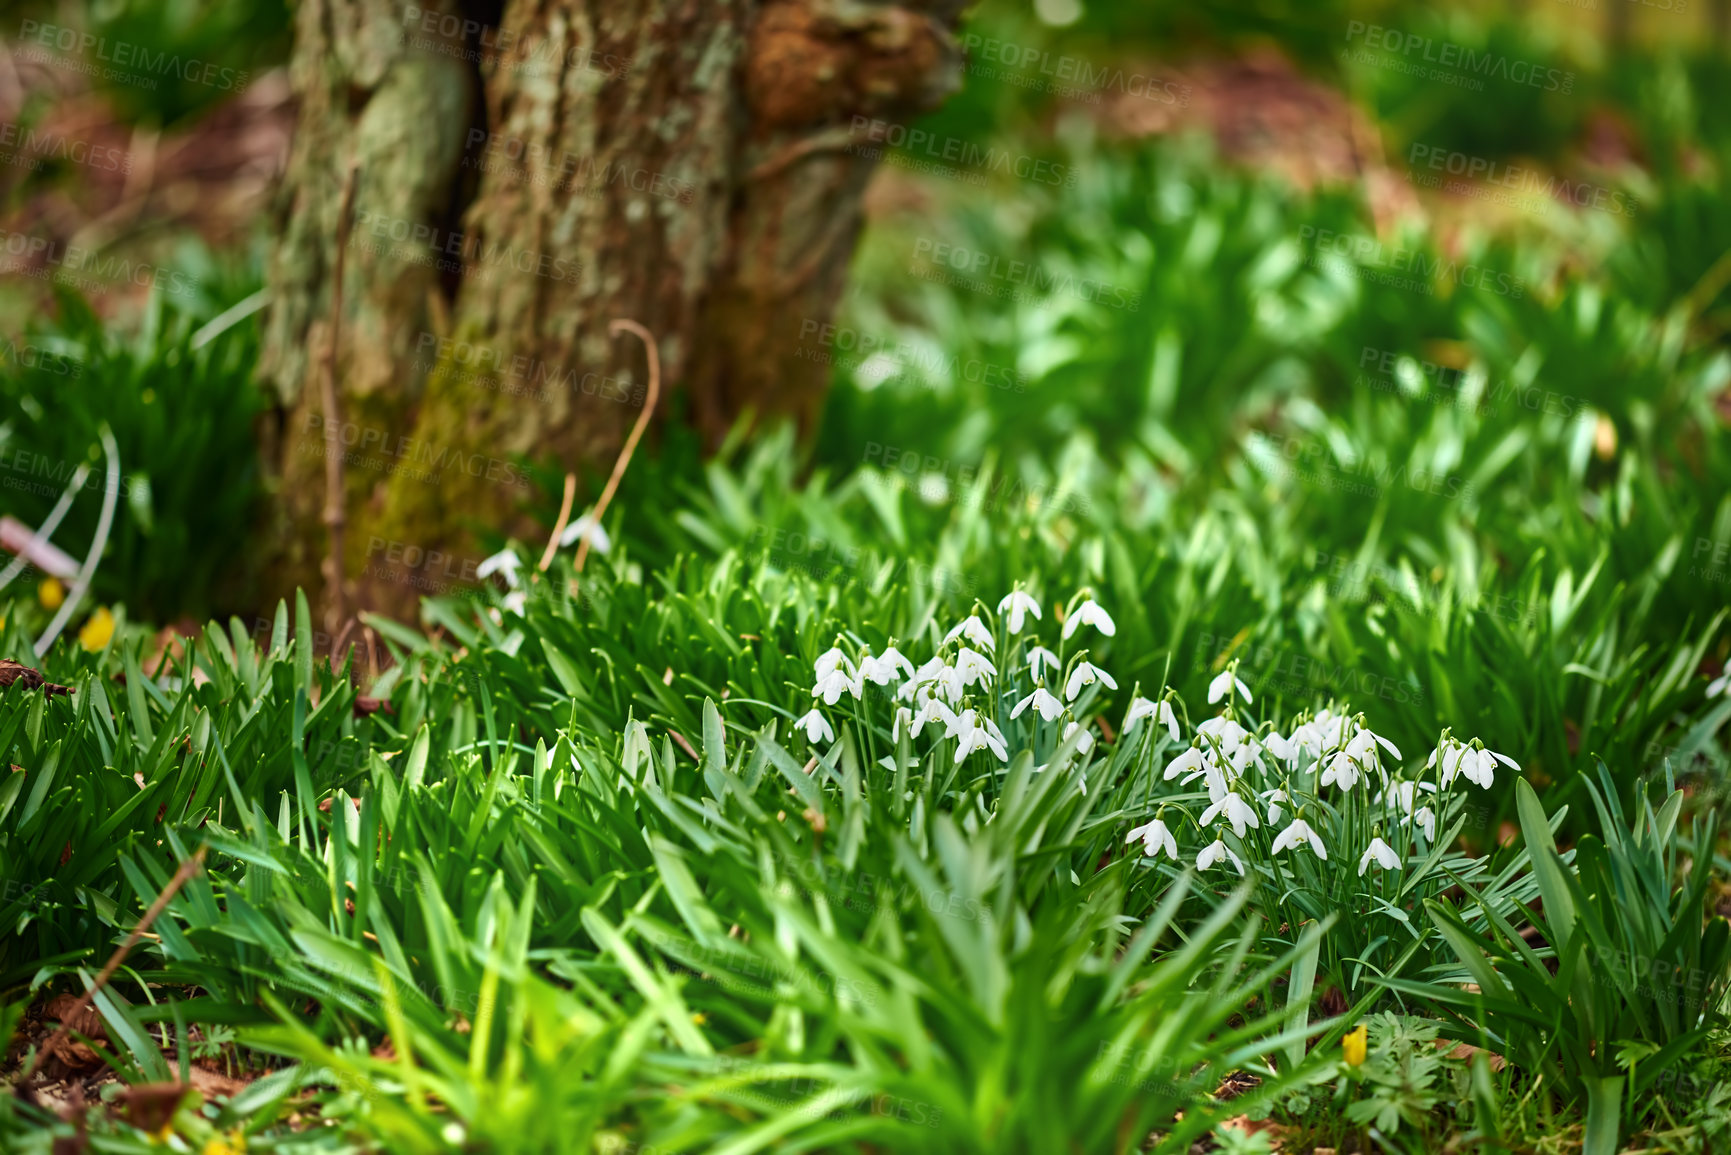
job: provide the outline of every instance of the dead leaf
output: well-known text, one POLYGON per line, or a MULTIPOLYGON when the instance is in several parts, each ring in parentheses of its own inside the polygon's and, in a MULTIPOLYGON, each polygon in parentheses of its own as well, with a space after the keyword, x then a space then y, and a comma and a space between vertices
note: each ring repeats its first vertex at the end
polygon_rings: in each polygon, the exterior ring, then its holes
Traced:
POLYGON ((28 689, 41 688, 47 696, 51 697, 58 693, 69 695, 75 691, 69 687, 45 681, 39 671, 10 659, 0 659, 0 689, 4 689, 19 681, 28 689))
POLYGON ((123 1112, 128 1122, 146 1132, 158 1133, 169 1124, 191 1085, 179 1082, 133 1085, 119 1095, 123 1105, 123 1112))

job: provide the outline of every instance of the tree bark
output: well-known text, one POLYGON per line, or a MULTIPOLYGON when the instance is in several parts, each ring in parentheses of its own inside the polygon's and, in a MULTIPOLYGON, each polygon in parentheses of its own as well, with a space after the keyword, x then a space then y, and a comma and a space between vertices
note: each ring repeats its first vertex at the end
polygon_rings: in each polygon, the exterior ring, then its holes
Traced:
POLYGON ((311 382, 325 322, 341 180, 351 158, 362 167, 338 361, 351 528, 346 568, 361 606, 403 615, 446 575, 471 576, 479 531, 534 537, 522 460, 605 471, 643 401, 642 351, 607 334, 612 317, 632 317, 656 332, 666 380, 711 445, 748 411, 811 421, 827 375, 821 363, 787 355, 802 322, 829 320, 861 222, 861 197, 875 160, 855 149, 857 117, 903 121, 937 105, 959 83, 958 0, 639 0, 507 0, 490 14, 481 0, 440 0, 418 7, 383 0, 305 0, 298 16, 295 72, 302 117, 285 189, 264 368, 279 397, 283 527, 279 584, 311 583, 318 559, 322 418, 311 382))

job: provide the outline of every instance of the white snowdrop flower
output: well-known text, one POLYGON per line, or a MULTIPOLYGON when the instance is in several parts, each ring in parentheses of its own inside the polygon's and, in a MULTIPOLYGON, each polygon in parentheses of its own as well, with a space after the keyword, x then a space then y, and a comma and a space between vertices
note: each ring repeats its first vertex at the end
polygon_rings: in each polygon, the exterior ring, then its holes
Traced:
POLYGON ((1227 761, 1237 775, 1241 775, 1255 761, 1260 749, 1260 745, 1251 740, 1241 745, 1227 755, 1227 761))
POLYGON ((1035 620, 1040 620, 1042 615, 1039 603, 1030 595, 1018 587, 1000 601, 997 608, 1000 614, 1007 614, 1006 627, 1010 635, 1019 635, 1025 623, 1025 616, 1031 613, 1035 620))
POLYGON ((1517 773, 1521 773, 1521 768, 1514 760, 1503 754, 1486 749, 1480 751, 1481 759, 1489 758, 1502 763, 1517 773))
POLYGON ((1327 857, 1326 850, 1321 839, 1309 824, 1302 817, 1294 819, 1292 823, 1277 835, 1272 846, 1272 852, 1278 854, 1285 850, 1307 843, 1319 859, 1326 861, 1327 857))
POLYGON ((1428 841, 1434 843, 1436 839, 1436 813, 1427 805, 1419 807, 1409 818, 1402 818, 1403 825, 1409 822, 1415 823, 1425 834, 1428 841))
POLYGON ((1006 741, 1002 732, 990 716, 983 716, 981 720, 988 732, 998 743, 1002 744, 1006 741))
MULTIPOLYGON (((1001 761, 1008 761, 1007 750, 1003 742, 994 736, 984 724, 975 724, 961 734, 954 761, 959 764, 970 754, 978 750, 989 750, 1001 761)), ((971 714, 972 710, 964 712, 971 714)))
POLYGON ((835 741, 835 734, 827 721, 814 705, 811 710, 793 723, 794 727, 804 731, 808 741, 815 744, 820 741, 835 741))
POLYGON ((1083 625, 1093 625, 1103 636, 1110 637, 1115 634, 1115 625, 1109 614, 1091 598, 1082 603, 1065 621, 1061 636, 1067 641, 1083 625))
POLYGON ((1320 779, 1319 786, 1337 785, 1342 791, 1350 791, 1356 786, 1361 775, 1360 767, 1355 759, 1347 752, 1343 751, 1331 757, 1320 779))
POLYGON ((1437 765, 1440 757, 1441 769, 1440 779, 1442 788, 1447 789, 1462 770, 1462 759, 1469 751, 1457 741, 1451 738, 1431 753, 1426 766, 1427 770, 1437 765))
POLYGON ((942 722, 947 732, 952 729, 956 716, 941 699, 934 696, 926 699, 918 712, 913 716, 910 733, 916 737, 925 725, 932 722, 942 722))
POLYGON ((1228 791, 1226 780, 1224 774, 1218 765, 1212 762, 1207 762, 1201 772, 1211 804, 1220 804, 1227 795, 1228 791))
POLYGON ((604 554, 610 551, 611 542, 606 530, 591 514, 587 512, 567 525, 560 538, 560 547, 569 547, 582 538, 588 538, 591 548, 604 554))
POLYGON ((1243 838, 1246 827, 1258 828, 1261 823, 1255 812, 1236 792, 1227 792, 1203 813, 1199 823, 1204 826, 1212 825, 1216 818, 1224 816, 1238 837, 1243 838))
POLYGON ((1168 762, 1163 773, 1163 780, 1169 781, 1183 774, 1201 773, 1206 766, 1202 752, 1198 747, 1192 746, 1177 757, 1168 762))
POLYGON ((868 655, 862 659, 859 669, 862 676, 878 685, 886 685, 903 677, 912 677, 915 672, 913 664, 891 643, 882 654, 875 657, 868 655))
POLYGON ((1097 681, 1114 690, 1118 688, 1116 683, 1107 672, 1084 659, 1073 670, 1066 684, 1065 691, 1066 700, 1074 702, 1083 687, 1097 681))
POLYGON ((1065 727, 1061 739, 1067 741, 1078 729, 1082 729, 1082 736, 1077 745, 1078 753, 1086 755, 1094 746, 1094 738, 1090 730, 1080 728, 1079 723, 1071 722, 1065 727))
POLYGON ((1267 820, 1270 825, 1276 824, 1280 821, 1282 813, 1281 803, 1291 801, 1287 793, 1283 788, 1276 788, 1263 795, 1268 799, 1267 820))
POLYGON ((518 570, 522 563, 515 551, 507 547, 483 560, 477 567, 475 571, 477 578, 484 580, 496 573, 502 574, 508 586, 515 591, 519 585, 518 570))
POLYGON ((1063 714, 1065 707, 1061 700, 1041 686, 1036 688, 1032 693, 1017 703, 1010 714, 1012 718, 1018 717, 1031 705, 1046 722, 1054 721, 1063 714))
POLYGON ((1236 664, 1235 664, 1212 680, 1208 688, 1207 699, 1210 704, 1218 703, 1231 690, 1235 688, 1238 694, 1247 703, 1254 701, 1247 686, 1235 675, 1236 664))
POLYGON ((1731 660, 1728 660, 1722 670, 1721 675, 1710 683, 1706 690, 1706 698, 1712 698, 1724 694, 1731 690, 1731 660))
POLYGON ((957 657, 956 669, 964 686, 971 685, 988 677, 996 678, 998 671, 992 662, 984 656, 971 649, 963 647, 957 657))
POLYGON ((938 672, 934 682, 935 691, 945 697, 953 704, 960 704, 966 688, 966 684, 960 671, 954 667, 944 666, 938 672))
POLYGON ((1218 837, 1213 843, 1206 847, 1198 854, 1196 865, 1198 870, 1206 870, 1211 868, 1223 859, 1229 860, 1241 876, 1245 874, 1245 869, 1241 859, 1218 837))
POLYGON ((1311 721, 1298 726, 1284 743, 1290 755, 1286 759, 1289 769, 1296 769, 1303 754, 1309 754, 1312 759, 1321 759, 1325 741, 1322 727, 1311 721))
POLYGON ((818 679, 812 691, 814 697, 821 695, 825 704, 833 706, 844 692, 858 699, 863 691, 863 683, 856 675, 850 677, 849 672, 837 667, 818 679))
POLYGON ((977 615, 970 615, 967 619, 952 629, 944 639, 946 645, 962 637, 989 651, 995 648, 992 636, 977 615))
POLYGON ((1127 844, 1141 838, 1144 848, 1144 855, 1153 857, 1163 848, 1173 862, 1178 860, 1178 853, 1175 839, 1162 820, 1157 817, 1147 824, 1133 828, 1126 837, 1127 844))
MULTIPOLYGON (((1404 814, 1412 810, 1417 800, 1419 791, 1435 793, 1438 787, 1432 782, 1399 780, 1392 783, 1386 793, 1386 804, 1392 809, 1404 814)), ((1384 792, 1380 792, 1372 801, 1379 804, 1385 802, 1384 792)))
POLYGON ((892 741, 899 741, 901 736, 905 732, 909 732, 913 721, 913 711, 905 706, 898 706, 895 712, 892 730, 892 741))
POLYGON ((1230 754, 1238 749, 1250 736, 1249 731, 1232 719, 1221 715, 1203 721, 1197 726, 1198 733, 1216 738, 1225 752, 1230 754))
POLYGON ((1175 743, 1180 740, 1180 735, 1178 719, 1169 699, 1162 699, 1159 704, 1159 712, 1157 720, 1166 726, 1171 740, 1175 743))
POLYGON ((502 600, 503 608, 508 612, 521 616, 525 616, 528 594, 526 590, 516 589, 506 594, 502 600))
POLYGON ((957 737, 967 731, 976 728, 976 710, 970 707, 958 713, 952 713, 950 717, 945 720, 945 738, 957 737))
POLYGON ((1401 857, 1377 835, 1371 842, 1359 861, 1358 874, 1362 878, 1373 858, 1385 871, 1396 869, 1401 865, 1401 857))
POLYGON ((1494 772, 1497 762, 1501 761, 1518 770, 1518 766, 1505 756, 1485 749, 1466 750, 1461 756, 1460 767, 1462 776, 1485 789, 1490 789, 1494 780, 1494 772))
POLYGON ((940 671, 947 665, 941 658, 934 657, 917 668, 910 679, 898 690, 898 697, 912 701, 923 701, 922 694, 930 694, 940 671))
POLYGON ((1379 745, 1385 749, 1397 760, 1401 758, 1400 752, 1391 742, 1363 727, 1356 730, 1345 750, 1363 763, 1370 763, 1375 757, 1379 745))
POLYGON ((1061 664, 1053 652, 1041 646, 1035 646, 1028 652, 1028 661, 1030 676, 1036 679, 1042 678, 1042 666, 1047 673, 1061 669, 1061 664))
POLYGON ((1263 740, 1264 747, 1279 761, 1290 764, 1295 761, 1297 749, 1295 744, 1277 732, 1270 732, 1263 740))
POLYGON ((1139 696, 1132 700, 1121 728, 1127 734, 1144 717, 1155 717, 1158 723, 1166 726, 1172 741, 1177 742, 1180 738, 1178 722, 1169 700, 1153 701, 1139 696))
POLYGON ((814 662, 814 680, 821 681, 839 669, 851 678, 857 674, 853 664, 838 646, 833 646, 814 662))

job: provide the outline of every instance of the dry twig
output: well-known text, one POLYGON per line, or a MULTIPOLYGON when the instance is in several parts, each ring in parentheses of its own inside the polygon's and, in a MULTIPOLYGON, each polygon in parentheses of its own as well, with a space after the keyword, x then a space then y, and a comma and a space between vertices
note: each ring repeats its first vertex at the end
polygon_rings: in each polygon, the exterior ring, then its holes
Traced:
POLYGON ((323 518, 329 532, 329 555, 325 563, 329 615, 328 628, 333 634, 344 625, 348 617, 343 580, 344 481, 336 371, 343 302, 343 288, 346 245, 352 225, 353 208, 359 172, 358 166, 350 165, 343 190, 336 240, 331 317, 327 342, 322 360, 321 386, 326 446, 325 463, 326 490, 323 518))
POLYGON ((201 845, 190 858, 182 862, 175 875, 155 900, 124 943, 114 952, 92 985, 63 1018, 61 1027, 37 1051, 31 1062, 21 1075, 16 1085, 20 1090, 26 1086, 42 1061, 68 1033, 81 1012, 92 1004, 96 996, 122 964, 131 950, 145 935, 153 923, 185 883, 203 869, 207 847, 201 845))

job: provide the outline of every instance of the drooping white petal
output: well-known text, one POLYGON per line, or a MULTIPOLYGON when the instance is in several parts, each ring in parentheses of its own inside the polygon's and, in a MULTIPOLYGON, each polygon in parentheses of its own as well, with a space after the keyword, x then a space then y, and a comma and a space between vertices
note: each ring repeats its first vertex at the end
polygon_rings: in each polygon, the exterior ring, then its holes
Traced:
POLYGON ((1413 821, 1424 831, 1427 841, 1434 843, 1436 838, 1436 824, 1437 820, 1435 812, 1428 805, 1419 807, 1413 814, 1413 821))
POLYGON ((1199 870, 1208 870, 1223 859, 1229 860, 1241 876, 1245 873, 1243 863, 1233 851, 1219 838, 1199 852, 1196 865, 1199 870))
POLYGON ((1166 726, 1171 740, 1175 743, 1180 739, 1179 725, 1177 716, 1169 700, 1163 699, 1159 704, 1159 714, 1157 720, 1166 726))
POLYGON ((1275 854, 1302 844, 1309 845, 1318 858, 1326 861, 1327 857, 1326 850, 1321 840, 1307 822, 1301 818, 1295 818, 1292 823, 1277 836, 1271 849, 1275 854))
POLYGON ((1210 704, 1217 703, 1235 688, 1237 693, 1247 703, 1254 701, 1247 686, 1236 675, 1230 668, 1212 679, 1208 688, 1207 699, 1210 704))
POLYGON ((1342 791, 1351 791, 1356 785, 1361 775, 1358 765, 1349 752, 1342 751, 1331 757, 1319 781, 1320 786, 1337 785, 1342 791))
POLYGON ((496 572, 501 573, 505 578, 507 585, 514 590, 519 584, 517 572, 522 563, 515 551, 507 547, 483 560, 476 568, 475 572, 477 577, 484 580, 496 572))
POLYGON ((1224 816, 1238 837, 1243 838, 1246 827, 1255 828, 1260 827, 1260 821, 1253 809, 1236 792, 1227 792, 1204 812, 1199 823, 1204 826, 1211 825, 1217 816, 1224 816))
POLYGON ((815 744, 820 741, 835 741, 835 735, 828 722, 814 705, 812 710, 795 721, 794 727, 804 731, 808 741, 815 744))
POLYGON ((962 637, 988 651, 994 650, 994 642, 991 634, 977 615, 970 615, 967 619, 952 629, 945 638, 946 645, 962 637))
POLYGON ((878 685, 886 685, 903 677, 912 677, 915 673, 912 663, 893 645, 886 648, 882 654, 875 657, 868 655, 861 661, 859 669, 862 676, 878 685))
POLYGON ((1061 637, 1067 640, 1083 625, 1092 625, 1103 635, 1111 638, 1115 633, 1115 625, 1109 614, 1091 599, 1082 603, 1065 621, 1061 637))
POLYGON ((594 519, 593 514, 587 512, 568 524, 560 536, 560 547, 569 547, 581 538, 588 538, 591 548, 601 553, 609 553, 611 546, 610 538, 604 527, 594 519))
POLYGON ((964 685, 972 685, 989 677, 995 678, 998 672, 994 664, 983 655, 963 646, 957 658, 956 669, 964 685))
POLYGON ((844 692, 858 699, 863 691, 863 681, 856 676, 850 677, 847 671, 837 668, 818 680, 812 691, 813 696, 822 696, 825 704, 833 706, 844 692))
POLYGON ((1269 801, 1267 813, 1267 820, 1271 825, 1276 824, 1280 821, 1283 812, 1280 803, 1289 801, 1288 795, 1284 789, 1276 788, 1265 795, 1269 801))
POLYGON ((1100 682, 1112 689, 1117 689, 1117 684, 1107 672, 1085 660, 1077 664, 1065 686, 1065 696, 1068 701, 1074 701, 1083 687, 1096 681, 1100 682))
POLYGON ((1371 861, 1375 861, 1385 870, 1397 869, 1401 862, 1399 855, 1381 839, 1378 835, 1371 842, 1359 861, 1358 874, 1363 877, 1371 861))
POLYGON ((838 669, 845 671, 848 677, 853 677, 856 672, 852 663, 838 646, 832 646, 814 662, 814 679, 822 680, 838 669))
POLYGON ((1037 621, 1042 617, 1039 603, 1031 595, 1018 588, 1001 600, 997 607, 1000 614, 1007 614, 1006 627, 1010 635, 1019 635, 1025 623, 1025 615, 1031 613, 1037 621))
POLYGON ((1065 710, 1063 702, 1049 692, 1042 686, 1037 688, 1029 695, 1018 702, 1012 711, 1011 718, 1017 718, 1031 704, 1039 715, 1047 722, 1055 721, 1065 710))
MULTIPOLYGON (((1090 730, 1082 729, 1082 734, 1077 746, 1078 753, 1087 754, 1092 748, 1094 744, 1094 738, 1090 730)), ((1062 733, 1062 740, 1067 741, 1080 727, 1078 723, 1070 722, 1062 733)))
POLYGON ((1164 781, 1169 781, 1183 774, 1201 771, 1205 765, 1201 749, 1193 746, 1169 762, 1166 766, 1162 777, 1164 781))
POLYGON ((1120 729, 1124 733, 1129 733, 1141 719, 1154 716, 1157 710, 1157 703, 1148 699, 1138 696, 1133 698, 1120 729))
POLYGON ((1176 841, 1162 820, 1155 818, 1145 825, 1133 828, 1125 839, 1127 843, 1141 839, 1144 846, 1144 855, 1152 857, 1163 849, 1174 862, 1179 858, 1176 841))
POLYGON ((1054 653, 1045 647, 1035 646, 1028 653, 1028 659, 1030 675, 1035 679, 1039 679, 1043 677, 1042 669, 1047 672, 1061 669, 1061 664, 1054 653))

